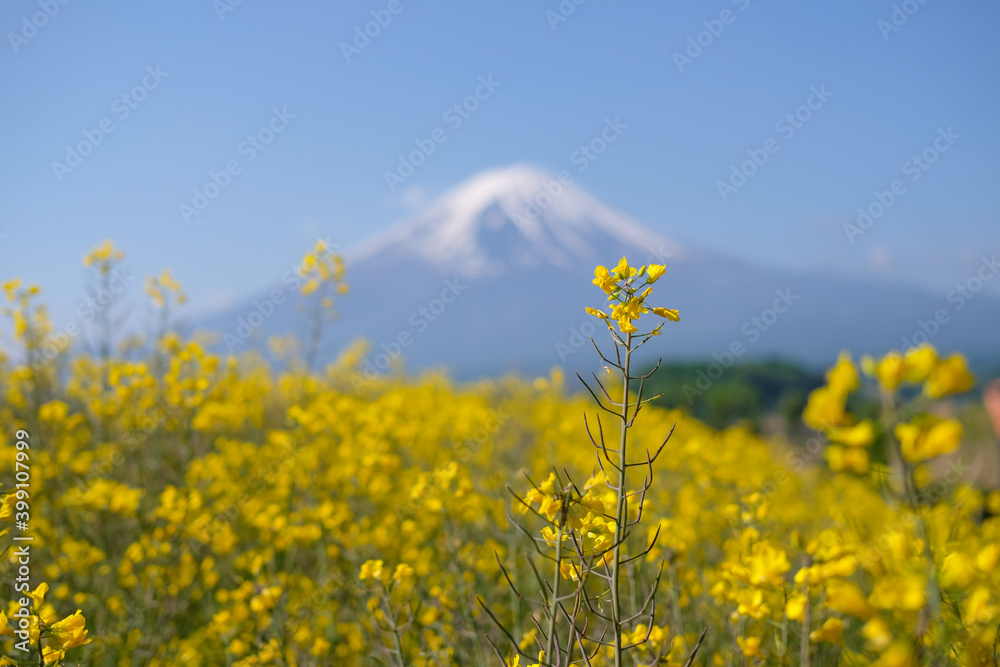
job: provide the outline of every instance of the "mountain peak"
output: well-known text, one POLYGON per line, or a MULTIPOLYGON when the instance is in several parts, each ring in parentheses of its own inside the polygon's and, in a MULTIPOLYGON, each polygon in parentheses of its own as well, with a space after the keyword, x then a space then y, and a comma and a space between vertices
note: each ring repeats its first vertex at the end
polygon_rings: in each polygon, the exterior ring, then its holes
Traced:
POLYGON ((352 258, 355 263, 379 257, 383 261, 417 260, 470 278, 488 275, 503 275, 507 270, 547 265, 564 268, 580 263, 606 262, 608 248, 624 246, 643 256, 674 257, 680 250, 676 243, 602 204, 570 180, 564 182, 547 170, 527 164, 516 164, 511 166, 486 170, 453 187, 416 214, 391 227, 357 249, 352 258))
POLYGON ((472 176, 446 193, 445 197, 453 206, 484 209, 494 202, 500 200, 506 200, 518 203, 533 198, 546 182, 558 180, 556 176, 542 168, 521 163, 514 165, 486 170, 472 176))

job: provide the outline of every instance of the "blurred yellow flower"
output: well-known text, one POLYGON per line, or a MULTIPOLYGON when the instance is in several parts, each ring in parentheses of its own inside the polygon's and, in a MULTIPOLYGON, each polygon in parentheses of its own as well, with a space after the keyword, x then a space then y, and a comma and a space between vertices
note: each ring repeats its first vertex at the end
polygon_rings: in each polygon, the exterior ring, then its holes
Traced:
POLYGON ((911 644, 910 640, 900 640, 891 644, 887 650, 872 665, 872 667, 915 667, 916 663, 913 659, 911 644))
POLYGON ((876 435, 874 424, 869 420, 865 420, 855 425, 848 427, 832 428, 827 431, 827 437, 833 442, 850 446, 866 447, 870 445, 874 442, 876 435))
POLYGON ((908 423, 904 422, 897 425, 895 429, 895 436, 899 440, 903 456, 908 461, 916 463, 941 455, 950 453, 956 450, 960 443, 963 429, 961 423, 956 420, 939 418, 928 415, 922 415, 908 423))
POLYGON ((920 609, 926 602, 926 579, 920 575, 896 575, 894 576, 884 576, 876 580, 873 591, 869 597, 870 602, 873 606, 883 609, 900 609, 912 611, 920 609))
POLYGON ((305 282, 300 289, 300 293, 305 296, 313 294, 318 288, 320 284, 320 280, 314 278, 305 282))
POLYGON ((167 305, 168 299, 172 293, 177 304, 182 304, 186 302, 186 296, 183 292, 181 286, 173 276, 169 269, 165 269, 158 277, 147 277, 144 291, 151 299, 157 308, 162 308, 167 305))
POLYGON ((843 422, 845 413, 846 395, 828 386, 824 386, 812 391, 808 397, 807 404, 803 412, 803 421, 813 429, 819 431, 836 427, 843 422))
POLYGON ((382 576, 383 560, 369 560, 361 565, 359 578, 363 581, 371 579, 381 579, 382 576))
POLYGON ((785 610, 786 615, 790 620, 799 621, 801 622, 804 618, 804 612, 808 601, 804 595, 796 595, 788 599, 785 610))
POLYGON ((869 468, 869 456, 867 450, 859 447, 845 447, 835 444, 829 446, 826 451, 826 457, 831 471, 836 472, 840 472, 847 471, 862 475, 868 472, 869 468))
POLYGON ((953 354, 940 362, 931 370, 924 386, 924 393, 931 398, 940 398, 952 394, 966 392, 974 386, 975 380, 967 367, 965 357, 960 354, 953 354))
POLYGON ((871 619, 863 626, 862 631, 863 636, 869 641, 874 648, 881 650, 888 646, 892 640, 892 635, 888 625, 883 618, 876 616, 871 619))
POLYGON ((904 357, 896 351, 892 351, 885 356, 882 360, 878 362, 875 368, 875 373, 881 386, 888 391, 895 391, 901 383, 906 374, 907 370, 904 357))
POLYGON ((935 367, 938 362, 937 350, 930 344, 924 343, 919 346, 911 348, 906 351, 904 359, 906 368, 904 377, 906 382, 917 384, 925 381, 935 367))
POLYGON ((816 642, 824 641, 836 644, 844 644, 844 637, 843 633, 844 625, 843 621, 837 618, 828 618, 818 630, 811 632, 809 637, 811 641, 816 642))
POLYGON ((98 246, 94 247, 83 259, 83 265, 88 267, 97 265, 103 275, 110 271, 112 262, 122 260, 124 256, 124 251, 114 247, 113 241, 109 239, 104 241, 98 246))
POLYGON ((866 620, 872 616, 873 612, 866 599, 865 595, 856 583, 846 581, 834 581, 827 586, 825 603, 827 607, 841 613, 857 617, 866 620))
POLYGON ((828 385, 835 391, 845 394, 849 394, 858 388, 859 384, 859 379, 857 370, 852 361, 850 353, 845 351, 840 353, 836 364, 827 371, 826 376, 828 385))
POLYGON ((7 282, 3 283, 2 287, 8 300, 13 302, 15 299, 15 293, 17 289, 21 284, 23 280, 16 278, 7 282))
POLYGON ((761 651, 761 637, 747 637, 739 636, 737 639, 737 643, 744 656, 749 658, 760 657, 763 655, 761 651))

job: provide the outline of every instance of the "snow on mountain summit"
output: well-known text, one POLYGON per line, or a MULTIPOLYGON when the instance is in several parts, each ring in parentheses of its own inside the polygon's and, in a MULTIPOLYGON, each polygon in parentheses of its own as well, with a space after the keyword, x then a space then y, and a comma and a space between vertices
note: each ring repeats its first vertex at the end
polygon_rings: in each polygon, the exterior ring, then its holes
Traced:
MULTIPOLYGON (((539 375, 555 365, 574 371, 594 370, 595 357, 582 344, 594 322, 583 308, 601 304, 604 295, 590 282, 596 264, 612 265, 625 254, 632 264, 667 264, 667 273, 656 285, 655 304, 680 310, 682 320, 667 327, 655 354, 722 360, 721 355, 778 356, 825 365, 843 349, 879 355, 899 344, 901 336, 913 335, 914 324, 940 308, 940 297, 902 288, 759 266, 696 248, 684 248, 597 201, 580 187, 536 167, 519 165, 480 173, 454 187, 415 214, 345 254, 350 292, 337 300, 338 324, 328 332, 324 357, 330 360, 352 340, 363 337, 373 345, 368 364, 402 353, 409 368, 445 366, 462 378, 493 376, 512 371, 539 375)), ((1000 330, 1000 310, 995 299, 982 295, 963 314, 964 327, 943 327, 934 340, 941 350, 964 350, 972 357, 996 359, 995 331, 1000 330)), ((255 340, 261 345, 271 336, 295 332, 303 339, 310 334, 307 322, 292 308, 264 319, 255 340)), ((257 298, 218 315, 216 330, 231 330, 259 308, 257 298)))
POLYGON ((630 218, 605 206, 572 182, 561 182, 556 175, 529 165, 515 165, 481 172, 446 192, 417 214, 400 222, 356 248, 349 258, 352 262, 415 260, 471 278, 502 275, 508 270, 548 265, 564 269, 578 263, 606 261, 609 248, 623 247, 642 257, 676 257, 680 251, 679 245, 662 235, 647 229, 630 218))

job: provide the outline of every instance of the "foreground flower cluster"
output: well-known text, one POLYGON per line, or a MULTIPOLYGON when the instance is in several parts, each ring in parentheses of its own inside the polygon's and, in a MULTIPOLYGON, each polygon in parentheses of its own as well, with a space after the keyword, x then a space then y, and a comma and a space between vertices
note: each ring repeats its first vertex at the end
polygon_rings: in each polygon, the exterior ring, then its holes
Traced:
MULTIPOLYGON (((39 596, 33 643, 43 645, 45 664, 128 665, 375 665, 436 666, 552 664, 539 640, 548 634, 532 598, 547 598, 552 581, 520 558, 530 548, 554 550, 562 542, 559 525, 582 536, 582 552, 603 562, 620 525, 643 516, 622 548, 621 592, 625 608, 642 609, 645 590, 657 588, 655 609, 627 622, 620 641, 633 646, 625 664, 682 666, 700 642, 694 665, 994 665, 1000 607, 1000 494, 984 492, 947 473, 946 458, 961 455, 962 427, 940 408, 974 383, 961 357, 943 357, 928 347, 855 363, 844 354, 809 401, 803 418, 818 434, 806 442, 766 441, 743 428, 715 431, 679 412, 646 405, 628 433, 631 452, 655 451, 673 429, 641 500, 631 500, 620 517, 608 475, 597 468, 582 415, 596 424, 598 409, 557 371, 532 383, 510 378, 458 387, 441 376, 379 377, 357 388, 350 379, 363 360, 364 346, 354 346, 321 372, 293 359, 279 372, 252 354, 232 358, 162 327, 145 346, 108 345, 108 354, 91 357, 69 347, 46 351, 54 335, 35 288, 11 282, 4 286, 12 325, 2 333, 24 353, 0 363, 0 477, 4 502, 0 529, 10 529, 16 428, 31 433, 32 594, 39 596), (511 528, 507 514, 529 522, 527 533, 511 528), (485 609, 494 614, 511 636, 501 634, 485 609)), ((679 318, 675 311, 645 306, 645 290, 620 292, 623 279, 659 280, 663 267, 647 267, 645 277, 625 263, 594 280, 609 298, 609 310, 593 313, 617 323, 616 336, 629 336, 647 311, 659 325, 679 318)), ((17 561, 9 548, 0 567, 0 582, 9 595, 0 620, 15 619, 19 609, 13 587, 17 561)), ((166 274, 150 284, 154 306, 177 304, 180 287, 166 274)), ((311 298, 342 292, 339 260, 329 274, 329 294, 309 282, 327 275, 304 267, 311 298)), ((26 665, 39 662, 14 650, 15 638, 0 624, 3 654, 26 665)), ((559 579, 569 590, 582 575, 572 560, 560 560, 559 579)), ((586 645, 592 666, 614 664, 608 651, 586 645)), ((89 260, 98 268, 121 259, 109 246, 89 260)), ((582 624, 597 618, 584 608, 575 618, 582 624)))

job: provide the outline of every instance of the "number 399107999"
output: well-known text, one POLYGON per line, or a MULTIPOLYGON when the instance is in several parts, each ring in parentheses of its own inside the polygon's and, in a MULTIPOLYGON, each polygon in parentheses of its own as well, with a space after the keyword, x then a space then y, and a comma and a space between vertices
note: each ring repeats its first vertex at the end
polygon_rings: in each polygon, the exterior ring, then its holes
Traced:
POLYGON ((30 448, 28 431, 18 430, 15 434, 16 438, 15 469, 16 490, 14 495, 16 500, 14 504, 16 527, 22 531, 27 531, 30 517, 29 496, 30 476, 29 452, 30 448))

